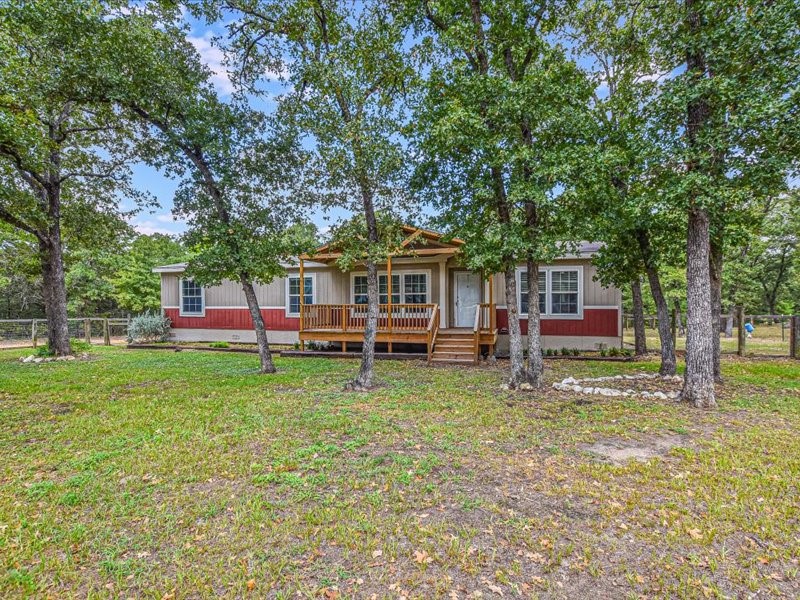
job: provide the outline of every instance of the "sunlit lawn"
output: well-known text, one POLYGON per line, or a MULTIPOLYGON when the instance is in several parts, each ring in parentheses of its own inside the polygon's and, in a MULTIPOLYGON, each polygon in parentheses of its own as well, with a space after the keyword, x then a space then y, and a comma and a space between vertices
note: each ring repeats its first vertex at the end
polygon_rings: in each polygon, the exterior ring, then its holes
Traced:
MULTIPOLYGON (((726 360, 719 412, 700 412, 678 403, 572 395, 550 391, 526 394, 501 391, 502 368, 429 368, 419 362, 380 362, 378 369, 385 386, 370 394, 344 393, 341 386, 358 368, 356 360, 278 359, 279 375, 257 376, 255 355, 96 348, 93 360, 33 365, 16 362, 24 350, 0 350, 0 597, 195 598, 199 597, 358 598, 513 597, 594 598, 799 596, 800 514, 800 362, 726 360), (613 466, 586 452, 584 444, 604 438, 645 444, 668 437, 681 443, 661 458, 613 466)), ((657 363, 548 362, 548 379, 654 370, 657 363)))
MULTIPOLYGON (((762 324, 756 324, 753 336, 745 340, 745 351, 747 355, 758 356, 764 355, 789 357, 790 335, 788 324, 782 329, 781 324, 768 325, 762 324)), ((738 348, 737 330, 734 328, 732 337, 728 338, 723 333, 720 337, 721 341, 721 348, 724 353, 735 353, 738 348)), ((660 343, 657 329, 646 327, 646 336, 648 349, 652 351, 658 351, 660 343)), ((624 333, 624 341, 627 346, 632 347, 634 342, 633 328, 625 328, 624 333)), ((679 336, 677 340, 677 348, 685 351, 686 336, 679 336)))

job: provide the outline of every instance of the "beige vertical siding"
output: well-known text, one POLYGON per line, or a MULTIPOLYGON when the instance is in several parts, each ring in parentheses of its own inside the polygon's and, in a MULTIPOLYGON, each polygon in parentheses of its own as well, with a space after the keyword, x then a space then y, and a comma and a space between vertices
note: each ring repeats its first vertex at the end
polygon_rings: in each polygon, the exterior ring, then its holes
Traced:
POLYGON ((161 307, 179 307, 179 282, 178 275, 174 274, 163 273, 161 277, 161 307))
MULTIPOLYGON (((621 304, 621 291, 613 287, 606 288, 594 279, 597 273, 597 267, 588 259, 567 259, 555 261, 552 265, 542 265, 544 266, 583 266, 583 300, 584 306, 617 306, 621 304)), ((503 274, 495 274, 495 295, 496 303, 500 305, 505 304, 505 278, 503 274)))
MULTIPOLYGON (((350 303, 352 299, 351 272, 341 272, 334 264, 329 267, 313 267, 305 269, 305 274, 314 277, 314 294, 316 304, 335 304, 350 303)), ((206 307, 246 307, 246 301, 239 282, 225 280, 221 285, 207 287, 205 291, 206 307)), ((286 278, 279 278, 267 285, 255 285, 260 307, 284 307, 286 303, 286 278)), ((439 263, 428 262, 422 263, 407 263, 393 264, 393 273, 428 271, 430 275, 429 284, 430 288, 429 293, 430 302, 439 302, 439 263)), ((180 274, 162 274, 161 302, 163 307, 177 307, 180 303, 180 274)), ((299 276, 299 268, 288 269, 289 276, 299 276)), ((366 272, 356 268, 353 272, 366 272)), ((381 267, 380 272, 385 272, 385 267, 381 267)))

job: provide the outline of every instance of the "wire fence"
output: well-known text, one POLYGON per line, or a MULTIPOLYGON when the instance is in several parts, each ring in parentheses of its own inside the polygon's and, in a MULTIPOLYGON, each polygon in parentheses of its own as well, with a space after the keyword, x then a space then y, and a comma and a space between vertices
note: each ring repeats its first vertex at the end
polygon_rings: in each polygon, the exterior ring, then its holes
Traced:
MULTIPOLYGON (((720 336, 721 349, 723 353, 751 356, 798 357, 797 350, 800 346, 798 339, 800 332, 800 317, 793 315, 769 315, 749 314, 739 308, 732 314, 724 314, 721 319, 720 336)), ((670 320, 670 329, 678 351, 685 350, 686 336, 686 319, 674 311, 670 320)), ((661 346, 658 330, 658 317, 654 315, 645 315, 645 335, 648 350, 659 351, 661 346)), ((623 345, 634 348, 633 314, 623 314, 623 345)))
MULTIPOLYGON (((67 324, 70 338, 83 340, 89 343, 100 343, 109 345, 113 343, 121 343, 126 339, 130 318, 125 318, 80 317, 67 319, 67 324)), ((45 319, 6 319, 0 321, 0 347, 35 347, 46 342, 46 333, 47 323, 45 319)))

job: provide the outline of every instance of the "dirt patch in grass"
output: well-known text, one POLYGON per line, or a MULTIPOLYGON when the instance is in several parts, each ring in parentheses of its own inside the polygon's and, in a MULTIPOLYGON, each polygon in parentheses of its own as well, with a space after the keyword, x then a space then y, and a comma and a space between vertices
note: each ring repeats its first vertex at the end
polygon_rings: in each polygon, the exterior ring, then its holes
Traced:
POLYGON ((621 438, 606 438, 589 445, 581 445, 580 449, 612 464, 622 465, 632 460, 644 462, 654 458, 660 458, 667 455, 675 447, 686 447, 690 441, 689 436, 673 435, 653 435, 640 440, 633 440, 621 438))

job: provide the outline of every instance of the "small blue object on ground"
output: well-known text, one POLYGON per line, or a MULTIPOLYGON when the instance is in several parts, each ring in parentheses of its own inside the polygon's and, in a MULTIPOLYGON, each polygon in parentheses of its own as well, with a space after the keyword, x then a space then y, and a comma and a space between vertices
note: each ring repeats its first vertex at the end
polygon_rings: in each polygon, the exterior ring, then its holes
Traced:
POLYGON ((746 323, 744 327, 748 334, 749 333, 753 333, 754 329, 753 325, 752 324, 748 322, 749 323, 746 323))

